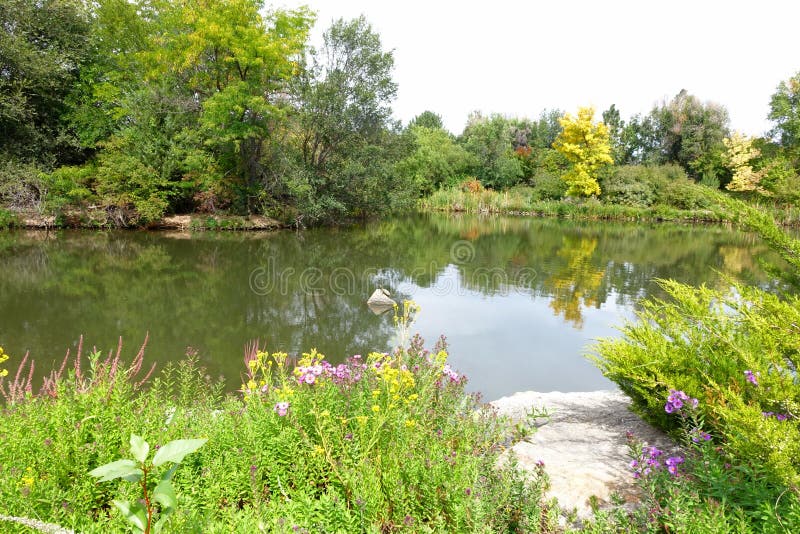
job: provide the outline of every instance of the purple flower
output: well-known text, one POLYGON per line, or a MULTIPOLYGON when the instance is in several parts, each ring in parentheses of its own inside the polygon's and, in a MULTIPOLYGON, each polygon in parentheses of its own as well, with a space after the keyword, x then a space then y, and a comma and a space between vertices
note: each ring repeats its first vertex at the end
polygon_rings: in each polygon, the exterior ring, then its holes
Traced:
POLYGON ((698 405, 698 400, 690 397, 683 391, 671 389, 665 405, 665 411, 670 414, 681 410, 685 403, 689 403, 695 409, 698 405))
POLYGON ((673 476, 678 476, 678 465, 684 462, 684 458, 679 456, 674 457, 670 457, 665 460, 665 464, 667 465, 667 469, 669 473, 673 476))
POLYGON ((776 414, 775 417, 778 421, 784 421, 788 419, 788 416, 784 414, 776 414))
POLYGON ((711 435, 708 433, 700 429, 695 427, 690 432, 691 438, 694 443, 697 443, 701 441, 707 441, 711 440, 711 435))
POLYGON ((449 365, 445 365, 442 370, 442 373, 446 376, 450 378, 451 382, 457 382, 459 378, 459 375, 454 371, 453 371, 449 365))
POLYGON ((758 372, 754 373, 750 370, 745 370, 744 373, 746 380, 754 385, 758 386, 758 382, 757 377, 761 375, 758 372))
POLYGON ((278 416, 282 417, 287 415, 290 404, 289 402, 279 402, 275 404, 274 409, 278 416))

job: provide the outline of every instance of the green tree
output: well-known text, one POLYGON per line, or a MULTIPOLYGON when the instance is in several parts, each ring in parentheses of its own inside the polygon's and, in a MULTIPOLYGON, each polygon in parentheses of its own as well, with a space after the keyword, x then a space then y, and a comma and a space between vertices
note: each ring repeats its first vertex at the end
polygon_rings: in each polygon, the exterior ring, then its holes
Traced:
POLYGON ((75 161, 82 157, 72 134, 63 124, 62 118, 67 109, 65 99, 72 89, 82 65, 90 52, 87 45, 90 23, 84 4, 79 0, 3 0, 0 4, 0 127, 0 157, 49 164, 75 161))
POLYGON ((422 194, 428 194, 441 187, 454 185, 465 177, 469 170, 475 164, 473 156, 455 142, 452 136, 442 128, 432 128, 421 126, 414 126, 409 129, 414 141, 414 150, 410 155, 399 162, 397 168, 399 174, 406 177, 416 185, 418 191, 422 194))
POLYGON ((441 116, 431 111, 425 111, 419 115, 418 115, 411 120, 408 125, 408 129, 411 129, 415 127, 422 127, 432 129, 444 129, 443 122, 441 116))
POLYGON ((183 93, 197 99, 200 107, 199 123, 206 146, 210 148, 217 159, 222 175, 235 177, 230 185, 235 189, 238 208, 248 210, 254 209, 260 192, 270 185, 269 161, 265 161, 270 143, 286 128, 286 119, 291 110, 287 97, 291 80, 297 75, 299 58, 304 49, 312 17, 306 8, 294 11, 276 10, 265 11, 262 0, 188 0, 165 13, 165 22, 154 42, 155 46, 146 59, 152 66, 149 78, 154 80, 166 75, 181 80, 183 93))
POLYGON ((771 134, 790 155, 796 161, 800 155, 800 71, 792 77, 785 81, 781 81, 771 98, 769 118, 776 123, 771 134))
POLYGON ((391 101, 395 98, 397 86, 392 77, 394 59, 391 52, 383 50, 379 36, 363 16, 349 21, 340 18, 324 33, 322 49, 311 53, 307 67, 294 89, 299 109, 296 140, 305 172, 293 179, 290 188, 312 218, 354 215, 364 215, 372 210, 385 210, 393 201, 405 195, 400 190, 403 185, 394 180, 392 168, 399 157, 404 155, 396 126, 391 120, 391 101))
POLYGON ((705 179, 711 182, 722 180, 725 170, 722 159, 722 154, 724 150, 723 139, 729 135, 729 120, 727 111, 720 105, 710 102, 704 103, 683 89, 672 100, 653 109, 650 115, 660 147, 660 157, 658 163, 678 163, 695 179, 705 179))
POLYGON ((600 194, 600 187, 597 181, 597 174, 602 167, 613 163, 608 130, 605 124, 593 122, 594 109, 590 107, 580 107, 576 118, 567 113, 561 120, 562 131, 552 146, 571 162, 571 167, 562 177, 569 187, 567 193, 574 196, 588 196, 600 194))
POLYGON ((524 175, 523 163, 514 156, 514 146, 516 127, 506 118, 496 113, 487 118, 478 112, 474 112, 470 116, 466 127, 460 138, 461 145, 476 158, 477 165, 474 170, 477 178, 487 187, 498 188, 506 188, 518 184, 524 175))

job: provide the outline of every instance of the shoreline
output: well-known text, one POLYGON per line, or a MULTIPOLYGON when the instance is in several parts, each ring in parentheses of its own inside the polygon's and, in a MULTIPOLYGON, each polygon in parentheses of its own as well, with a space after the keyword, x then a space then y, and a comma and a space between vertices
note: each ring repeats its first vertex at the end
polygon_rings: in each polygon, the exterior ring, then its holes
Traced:
POLYGON ((653 427, 630 410, 631 400, 619 388, 586 392, 562 392, 556 391, 545 393, 533 391, 518 392, 490 402, 500 414, 511 417, 513 421, 524 421, 527 410, 545 408, 550 418, 542 424, 537 424, 535 431, 510 449, 516 455, 522 470, 533 471, 542 461, 551 483, 547 496, 556 499, 566 514, 574 510, 579 521, 590 519, 594 513, 593 508, 603 509, 614 508, 615 496, 624 501, 623 506, 630 508, 638 505, 640 492, 629 466, 630 459, 628 455, 629 435, 665 450, 677 450, 677 445, 669 436, 653 427))

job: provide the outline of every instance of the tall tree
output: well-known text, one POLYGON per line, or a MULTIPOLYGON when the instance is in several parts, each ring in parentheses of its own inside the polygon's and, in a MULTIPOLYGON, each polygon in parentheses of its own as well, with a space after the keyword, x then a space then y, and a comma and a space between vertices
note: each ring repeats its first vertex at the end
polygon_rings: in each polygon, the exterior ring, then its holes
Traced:
POLYGON ((186 0, 167 13, 166 22, 155 40, 157 46, 148 58, 153 66, 149 78, 155 79, 166 74, 180 79, 187 94, 198 100, 201 107, 200 123, 206 143, 216 154, 223 174, 237 176, 241 209, 252 209, 259 193, 271 177, 265 159, 267 144, 278 135, 290 110, 288 98, 290 81, 296 76, 312 18, 308 9, 264 11, 263 0, 186 0))
POLYGON ((776 91, 771 97, 769 118, 776 123, 771 133, 779 142, 783 148, 789 152, 794 159, 800 159, 800 71, 792 77, 785 81, 780 82, 776 91))
POLYGON ((560 121, 563 130, 552 146, 566 157, 571 163, 570 169, 562 176, 569 187, 567 193, 574 196, 584 196, 599 195, 601 191, 597 179, 598 172, 602 167, 613 163, 608 129, 602 122, 594 123, 594 109, 590 107, 580 107, 576 117, 566 114, 560 121))
POLYGON ((506 188, 518 184, 524 175, 523 163, 514 155, 514 144, 519 128, 508 119, 497 113, 487 117, 478 112, 474 112, 470 116, 464 131, 461 136, 460 141, 464 148, 473 155, 477 163, 474 170, 477 178, 487 187, 500 188, 506 188))
POLYGON ((414 117, 408 124, 408 129, 411 129, 415 127, 422 127, 432 129, 444 129, 443 121, 441 116, 431 111, 426 111, 414 117))
POLYGON ((650 115, 654 123, 660 144, 661 158, 660 163, 678 163, 692 176, 699 179, 719 180, 725 168, 722 163, 723 139, 730 134, 728 126, 729 120, 727 110, 720 105, 710 102, 702 102, 685 90, 681 90, 672 100, 654 108, 650 115))
POLYGON ((3 0, 0 4, 0 99, 0 157, 50 164, 71 161, 76 157, 76 145, 71 134, 64 126, 63 116, 66 111, 65 101, 77 78, 81 66, 88 54, 89 17, 81 0, 3 0))
POLYGON ((391 103, 398 90, 392 76, 394 61, 392 52, 383 49, 380 37, 362 15, 352 20, 339 19, 324 33, 322 48, 309 55, 308 65, 295 87, 299 116, 296 139, 305 174, 293 179, 290 187, 312 217, 361 216, 388 208, 393 201, 411 193, 402 193, 402 184, 396 182, 393 170, 395 162, 406 153, 397 125, 391 120, 391 103))

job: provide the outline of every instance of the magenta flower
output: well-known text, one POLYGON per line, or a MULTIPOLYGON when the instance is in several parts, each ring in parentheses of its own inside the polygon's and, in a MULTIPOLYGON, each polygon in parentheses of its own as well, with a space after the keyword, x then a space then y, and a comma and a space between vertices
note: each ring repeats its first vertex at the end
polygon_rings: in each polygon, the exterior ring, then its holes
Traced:
POLYGON ((665 405, 665 412, 669 414, 680 411, 684 407, 684 403, 688 403, 692 408, 696 408, 698 405, 698 399, 689 397, 684 391, 671 389, 665 405))
POLYGON ((283 417, 287 415, 290 404, 289 402, 279 402, 275 404, 274 409, 278 416, 283 417))
POLYGON ((750 370, 745 370, 744 373, 746 380, 756 386, 758 386, 758 382, 757 377, 761 375, 758 372, 754 373, 750 370))

